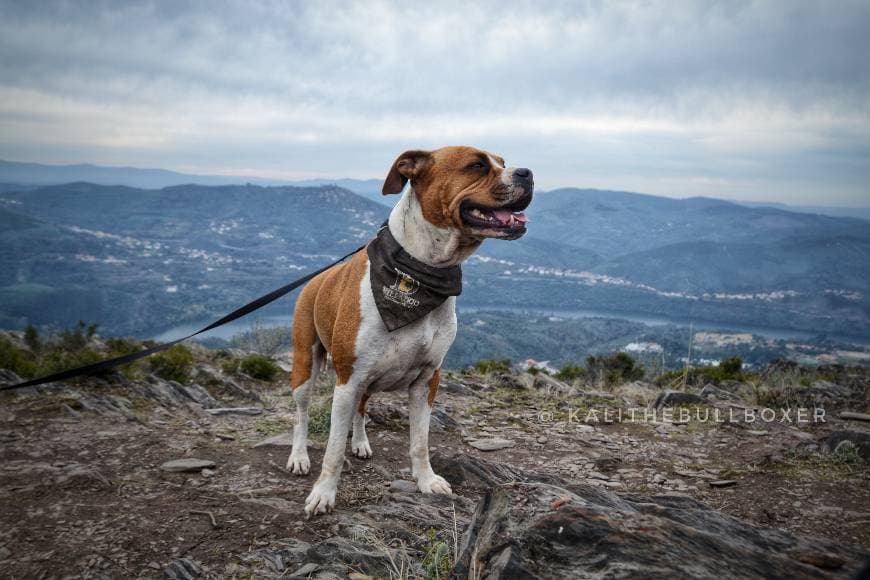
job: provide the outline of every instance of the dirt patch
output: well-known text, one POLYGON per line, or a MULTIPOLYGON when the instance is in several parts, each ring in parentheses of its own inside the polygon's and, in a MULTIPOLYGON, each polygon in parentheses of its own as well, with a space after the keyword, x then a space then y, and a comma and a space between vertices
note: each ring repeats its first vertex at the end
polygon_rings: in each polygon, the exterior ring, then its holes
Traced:
MULTIPOLYGON (((262 391, 264 412, 258 416, 211 416, 192 406, 182 408, 137 401, 134 392, 123 393, 132 400, 128 414, 92 412, 75 405, 77 397, 8 396, 0 412, 0 439, 2 443, 0 560, 7 578, 115 577, 155 577, 183 557, 197 564, 202 574, 229 578, 288 573, 306 564, 289 546, 311 545, 345 541, 403 551, 416 574, 424 574, 435 545, 451 543, 450 527, 464 528, 485 489, 454 483, 455 498, 407 501, 413 496, 390 487, 395 480, 410 480, 404 397, 388 393, 373 400, 369 436, 375 457, 367 462, 348 455, 334 514, 304 521, 303 504, 319 469, 323 450, 316 442, 310 450, 313 474, 299 478, 284 471, 289 447, 252 447, 257 442, 292 428, 292 402, 281 387, 262 391), (167 473, 159 466, 181 457, 213 460, 215 468, 192 473, 167 473)), ((569 420, 571 408, 592 408, 631 409, 634 402, 601 393, 588 396, 488 387, 484 381, 456 375, 444 378, 460 386, 442 389, 435 407, 447 416, 431 433, 432 452, 461 453, 621 494, 686 495, 721 512, 755 524, 870 548, 870 471, 866 462, 817 454, 819 438, 845 425, 833 416, 825 423, 797 427, 787 424, 621 421, 606 423, 569 420), (491 452, 478 451, 467 443, 487 438, 508 439, 514 446, 491 452), (714 488, 710 481, 737 480, 732 487, 714 488)), ((359 566, 382 565, 389 576, 392 564, 374 553, 359 566)))

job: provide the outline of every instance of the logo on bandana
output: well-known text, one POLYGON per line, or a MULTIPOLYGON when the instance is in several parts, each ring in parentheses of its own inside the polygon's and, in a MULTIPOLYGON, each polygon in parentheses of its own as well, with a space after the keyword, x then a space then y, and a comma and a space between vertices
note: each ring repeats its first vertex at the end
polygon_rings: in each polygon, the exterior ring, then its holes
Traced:
POLYGON ((401 270, 394 268, 396 273, 396 281, 390 286, 382 286, 384 298, 394 303, 407 308, 415 308, 420 304, 419 300, 410 297, 420 289, 420 282, 401 270))

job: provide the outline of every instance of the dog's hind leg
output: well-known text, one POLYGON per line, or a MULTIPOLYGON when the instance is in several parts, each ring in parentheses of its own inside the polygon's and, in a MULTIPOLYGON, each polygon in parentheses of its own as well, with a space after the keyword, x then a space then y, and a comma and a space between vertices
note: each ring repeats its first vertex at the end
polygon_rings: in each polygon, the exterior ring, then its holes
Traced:
POLYGON ((294 355, 294 366, 291 380, 294 400, 296 404, 296 422, 294 427, 292 448, 286 468, 294 474, 299 475, 305 475, 309 473, 310 465, 307 449, 307 443, 310 399, 325 356, 325 348, 317 342, 311 346, 308 360, 297 362, 298 353, 294 355), (308 369, 307 378, 298 383, 295 381, 297 375, 296 371, 297 367, 305 365, 308 369))
POLYGON ((422 376, 413 383, 409 390, 410 455, 412 467, 412 475, 416 478, 418 487, 424 494, 432 493, 447 494, 453 493, 449 484, 443 477, 434 473, 430 464, 428 440, 431 410, 440 379, 440 370, 435 370, 431 377, 422 376))
POLYGON ((318 338, 313 318, 311 303, 316 295, 316 287, 311 292, 307 286, 298 300, 293 323, 293 347, 294 357, 291 378, 291 385, 296 407, 296 422, 294 428, 292 450, 285 468, 297 475, 305 475, 309 473, 310 465, 307 449, 307 442, 310 398, 326 354, 325 348, 318 338))
POLYGON ((359 458, 367 459, 372 457, 372 452, 365 429, 365 423, 366 407, 369 395, 364 393, 353 419, 353 432, 351 445, 352 453, 359 458))

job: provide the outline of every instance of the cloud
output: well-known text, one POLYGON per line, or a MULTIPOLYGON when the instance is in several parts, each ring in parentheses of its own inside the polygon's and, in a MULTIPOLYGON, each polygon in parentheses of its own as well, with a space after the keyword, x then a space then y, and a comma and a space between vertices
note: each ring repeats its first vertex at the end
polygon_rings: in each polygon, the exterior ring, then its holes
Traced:
POLYGON ((865 2, 687 2, 565 3, 503 2, 439 2, 414 5, 378 1, 359 3, 93 3, 5 3, 0 37, 0 156, 48 162, 86 161, 238 173, 242 168, 273 175, 376 175, 402 148, 460 142, 484 145, 535 168, 542 185, 605 185, 673 195, 710 194, 811 202, 824 191, 835 203, 867 204, 868 161, 856 161, 870 142, 870 54, 870 6, 865 2), (788 171, 802 167, 800 184, 788 171))

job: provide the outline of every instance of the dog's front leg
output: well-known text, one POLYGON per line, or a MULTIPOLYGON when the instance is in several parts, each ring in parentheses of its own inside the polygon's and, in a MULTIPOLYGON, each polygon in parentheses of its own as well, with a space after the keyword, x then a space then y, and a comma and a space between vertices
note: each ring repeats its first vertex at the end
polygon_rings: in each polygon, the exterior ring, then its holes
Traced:
POLYGON ((412 466, 412 475, 416 478, 418 487, 423 494, 434 493, 448 494, 452 493, 449 483, 442 477, 434 473, 430 464, 428 441, 431 407, 440 377, 440 373, 436 370, 433 376, 418 380, 409 388, 410 457, 412 466))
POLYGON ((337 385, 334 390, 331 414, 331 428, 320 475, 306 500, 305 511, 307 518, 312 515, 331 512, 334 506, 337 486, 344 461, 348 434, 354 413, 360 400, 361 390, 354 381, 343 385, 337 385))

